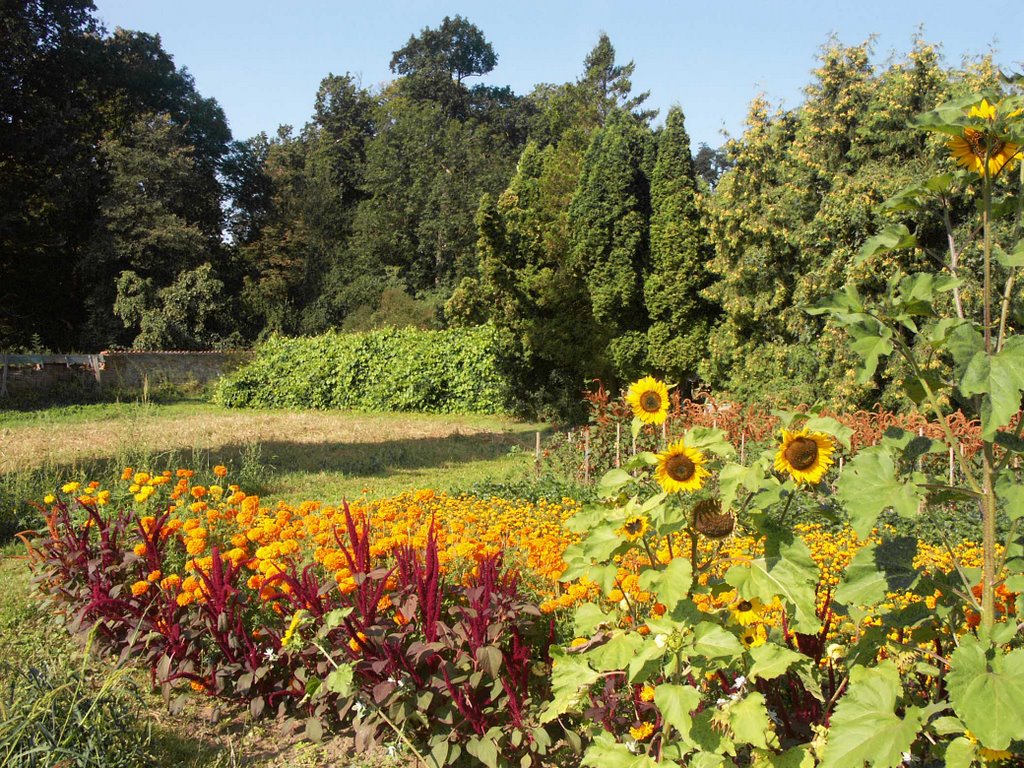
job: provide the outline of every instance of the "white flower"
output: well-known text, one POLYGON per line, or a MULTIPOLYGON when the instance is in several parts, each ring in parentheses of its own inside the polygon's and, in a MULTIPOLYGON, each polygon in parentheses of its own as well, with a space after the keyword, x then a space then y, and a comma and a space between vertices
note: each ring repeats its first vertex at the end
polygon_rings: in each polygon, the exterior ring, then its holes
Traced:
POLYGON ((668 636, 665 634, 657 634, 654 639, 655 645, 660 648, 666 648, 668 636))
POLYGON ((741 675, 736 678, 732 687, 733 690, 739 690, 744 687, 747 682, 745 676, 741 675))

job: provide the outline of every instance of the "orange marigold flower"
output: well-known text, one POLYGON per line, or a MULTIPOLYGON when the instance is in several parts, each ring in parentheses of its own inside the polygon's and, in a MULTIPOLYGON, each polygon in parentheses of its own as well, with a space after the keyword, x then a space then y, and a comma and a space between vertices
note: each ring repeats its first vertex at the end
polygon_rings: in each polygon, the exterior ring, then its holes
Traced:
POLYGON ((124 481, 131 479, 134 474, 134 469, 131 467, 125 467, 122 472, 121 479, 124 481))
POLYGON ((144 543, 137 543, 133 548, 133 553, 140 557, 145 555, 147 551, 147 545, 144 543))
POLYGON ((181 478, 190 478, 194 475, 194 471, 188 469, 180 468, 175 471, 176 477, 181 478))
POLYGON ((147 581, 154 582, 160 580, 162 576, 161 570, 155 569, 150 572, 147 577, 147 581))
POLYGON ((221 478, 225 477, 228 473, 227 467, 223 465, 216 465, 213 469, 214 475, 221 478))
POLYGON ((145 593, 149 588, 151 584, 147 581, 140 581, 136 581, 132 586, 131 589, 133 596, 139 596, 145 593))
POLYGON ((353 652, 360 652, 361 644, 366 642, 367 637, 362 631, 357 632, 357 636, 350 639, 348 645, 353 652))
POLYGON ((190 492, 194 498, 199 499, 206 495, 207 491, 205 487, 196 485, 192 488, 190 492))

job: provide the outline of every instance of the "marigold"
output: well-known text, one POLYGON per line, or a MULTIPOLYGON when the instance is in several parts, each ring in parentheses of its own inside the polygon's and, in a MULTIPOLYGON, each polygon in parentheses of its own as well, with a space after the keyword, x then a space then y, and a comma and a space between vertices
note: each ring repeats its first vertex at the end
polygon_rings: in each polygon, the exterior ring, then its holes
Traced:
POLYGON ((644 741, 649 738, 654 732, 654 725, 650 722, 643 722, 636 726, 630 727, 629 732, 631 737, 638 742, 644 741))
POLYGON ((137 581, 132 585, 131 590, 133 596, 139 596, 143 594, 148 590, 150 586, 150 582, 142 580, 137 581))
POLYGON ((225 477, 228 473, 227 467, 223 465, 217 465, 213 467, 213 474, 218 477, 221 478, 225 477))

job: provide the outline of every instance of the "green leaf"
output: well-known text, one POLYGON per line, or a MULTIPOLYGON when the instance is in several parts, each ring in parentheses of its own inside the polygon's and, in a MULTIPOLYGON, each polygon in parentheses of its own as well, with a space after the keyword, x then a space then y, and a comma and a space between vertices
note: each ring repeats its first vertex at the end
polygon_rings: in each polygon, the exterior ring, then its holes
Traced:
POLYGON ((978 757, 978 751, 976 745, 965 737, 961 736, 954 739, 948 743, 945 753, 945 768, 971 768, 975 763, 978 757))
POLYGON ((736 658, 743 652, 743 647, 735 635, 716 624, 709 622, 700 622, 696 627, 694 633, 693 652, 710 659, 717 658, 736 658))
POLYGON ((306 739, 315 742, 321 742, 323 735, 323 727, 319 719, 314 717, 308 717, 305 721, 305 731, 304 735, 306 739))
POLYGON ((857 382, 863 384, 868 383, 877 370, 879 359, 892 353, 894 348, 892 340, 892 331, 888 328, 880 325, 875 328, 849 329, 854 338, 849 347, 863 359, 863 367, 858 371, 857 382))
POLYGON ((723 457, 728 457, 735 454, 735 450, 727 438, 725 431, 719 428, 693 427, 685 433, 684 440, 688 446, 723 457))
POLYGON ((324 687, 329 691, 343 697, 351 696, 353 692, 353 669, 351 665, 347 664, 342 664, 330 672, 324 680, 324 687))
POLYGON ((1024 240, 1020 240, 1016 244, 1013 249, 1009 252, 1004 251, 1000 246, 993 246, 993 253, 996 259, 1003 267, 1009 268, 1024 267, 1024 240))
POLYGON ((644 643, 642 635, 631 632, 624 632, 615 635, 606 643, 590 651, 586 655, 596 669, 600 671, 612 671, 625 669, 644 643))
POLYGON ((684 740, 688 740, 692 723, 691 713, 700 703, 700 694, 698 690, 691 686, 664 683, 655 687, 655 694, 654 701, 666 722, 675 727, 684 740))
POLYGON ((347 607, 335 609, 325 614, 323 620, 323 628, 328 631, 340 626, 344 619, 352 612, 353 608, 347 607))
POLYGON ((766 644, 751 648, 748 653, 753 662, 747 676, 752 680, 764 679, 769 680, 779 677, 787 671, 793 665, 807 660, 807 656, 774 643, 764 643, 766 644))
POLYGON ((840 700, 831 719, 831 725, 820 768, 850 768, 867 764, 875 768, 893 768, 903 763, 903 753, 910 748, 922 723, 922 711, 916 707, 908 707, 902 717, 895 712, 896 704, 903 692, 898 670, 891 661, 885 661, 875 668, 855 667, 850 671, 850 685, 848 693, 840 700))
POLYGON ((583 603, 576 610, 574 618, 574 632, 577 637, 584 636, 590 636, 600 626, 613 620, 614 614, 610 612, 605 612, 597 605, 593 603, 583 603))
POLYGON ((813 755, 809 748, 797 746, 792 748, 781 754, 762 750, 755 750, 753 755, 752 768, 814 768, 815 762, 813 755))
POLYGON ((552 693, 551 700, 540 716, 541 723, 547 723, 576 707, 580 701, 583 693, 601 677, 600 673, 592 669, 582 655, 573 656, 566 653, 562 648, 553 647, 551 651, 552 661, 552 673, 551 677, 552 693))
POLYGON ((752 692, 729 707, 729 721, 733 731, 733 738, 738 743, 745 743, 757 748, 765 749, 778 744, 778 740, 773 730, 771 720, 768 713, 764 696, 758 692, 752 692))
POLYGON ((994 749, 1007 749, 1011 741, 1024 733, 1024 649, 1017 649, 1007 653, 968 634, 962 637, 960 645, 950 658, 950 670, 946 678, 951 702, 956 713, 983 746, 994 749))
POLYGON ((633 482, 634 478, 625 470, 620 468, 616 468, 610 470, 602 476, 598 484, 598 489, 599 495, 603 498, 615 496, 623 486, 633 482))
POLYGON ((997 497, 1004 502, 1004 510, 1010 520, 1014 520, 1024 516, 1024 484, 1015 481, 1011 473, 1003 471, 996 480, 995 489, 997 497))
POLYGON ((838 481, 837 497, 845 506, 850 516, 852 526, 859 537, 866 538, 875 524, 881 512, 891 507, 901 516, 914 517, 926 493, 914 483, 901 481, 896 475, 896 464, 890 448, 881 445, 867 448, 859 452, 846 466, 838 481))
POLYGON ((851 561, 844 573, 842 580, 835 593, 834 599, 843 605, 873 606, 885 599, 887 591, 887 580, 885 574, 878 570, 875 561, 877 546, 872 544, 860 550, 851 561))
POLYGON ((579 765, 595 768, 658 768, 658 763, 646 755, 634 755, 625 744, 618 743, 614 735, 606 731, 602 731, 595 736, 582 759, 579 765))
POLYGON ((820 623, 815 613, 816 607, 815 589, 818 581, 819 572, 805 544, 799 539, 792 539, 787 542, 775 543, 773 551, 766 552, 766 557, 753 560, 749 565, 736 565, 726 572, 725 581, 737 589, 744 599, 758 598, 768 604, 776 595, 795 610, 794 628, 799 632, 812 633, 819 631, 820 623))
POLYGON ((497 768, 498 762, 498 755, 497 748, 493 739, 486 735, 478 738, 474 737, 469 739, 465 744, 467 752, 475 757, 482 763, 490 768, 497 768))
POLYGON ((835 419, 830 417, 815 416, 808 419, 803 426, 812 431, 827 433, 835 437, 838 442, 849 451, 851 445, 851 440, 854 430, 835 419))
POLYGON ((878 234, 868 239, 862 247, 854 261, 855 266, 861 263, 866 259, 877 254, 899 249, 914 248, 917 244, 917 239, 904 224, 892 224, 887 226, 878 234))
POLYGON ((1020 408, 1020 395, 1024 387, 1024 336, 1014 336, 1009 339, 999 353, 989 356, 983 351, 976 352, 970 361, 960 381, 960 390, 965 396, 984 395, 981 408, 982 438, 991 441, 999 428, 1007 425, 1020 408))
POLYGON ((688 558, 676 557, 668 563, 664 569, 658 570, 651 568, 643 571, 639 578, 639 587, 656 595, 657 601, 665 605, 669 613, 673 612, 680 601, 686 599, 692 583, 692 566, 688 558))

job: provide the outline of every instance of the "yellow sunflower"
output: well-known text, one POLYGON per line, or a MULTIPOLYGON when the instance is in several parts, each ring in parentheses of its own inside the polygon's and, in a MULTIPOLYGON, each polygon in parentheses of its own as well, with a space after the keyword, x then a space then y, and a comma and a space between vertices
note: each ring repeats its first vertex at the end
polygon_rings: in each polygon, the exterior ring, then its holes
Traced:
POLYGON ((747 627, 741 635, 740 640, 744 647, 748 649, 762 645, 767 641, 767 631, 763 625, 759 624, 755 624, 747 627))
POLYGON ((730 607, 730 616, 733 621, 738 624, 745 627, 750 626, 761 621, 765 612, 766 608, 762 602, 757 598, 753 598, 749 600, 741 600, 730 607))
POLYGON ((698 449, 686 446, 682 439, 668 446, 666 451, 657 455, 657 465, 655 471, 656 480, 664 491, 671 493, 696 491, 702 487, 705 479, 710 476, 710 472, 704 467, 705 458, 703 453, 698 449))
POLYGON ((819 482, 833 462, 834 444, 830 435, 817 432, 809 432, 806 428, 798 431, 783 430, 781 443, 775 456, 774 466, 777 471, 789 473, 797 483, 815 484, 819 482))
POLYGON ((662 424, 667 418, 669 404, 668 389, 665 383, 649 376, 632 383, 627 393, 625 400, 631 407, 635 416, 645 423, 654 424, 662 424))
POLYGON ((616 532, 630 541, 636 541, 643 538, 651 527, 646 516, 642 515, 632 515, 626 519, 624 523, 616 532))
MULTIPOLYGON (((1000 138, 992 130, 978 130, 974 128, 965 128, 961 136, 955 136, 946 143, 957 163, 967 169, 983 175, 987 164, 988 175, 995 178, 1004 168, 1010 170, 1020 157, 1021 149, 1019 145, 1000 138)), ((981 103, 972 107, 969 112, 969 117, 982 119, 990 122, 995 120, 997 115, 997 107, 983 99, 981 103)), ((1016 112, 1009 117, 1016 116, 1016 112)))

